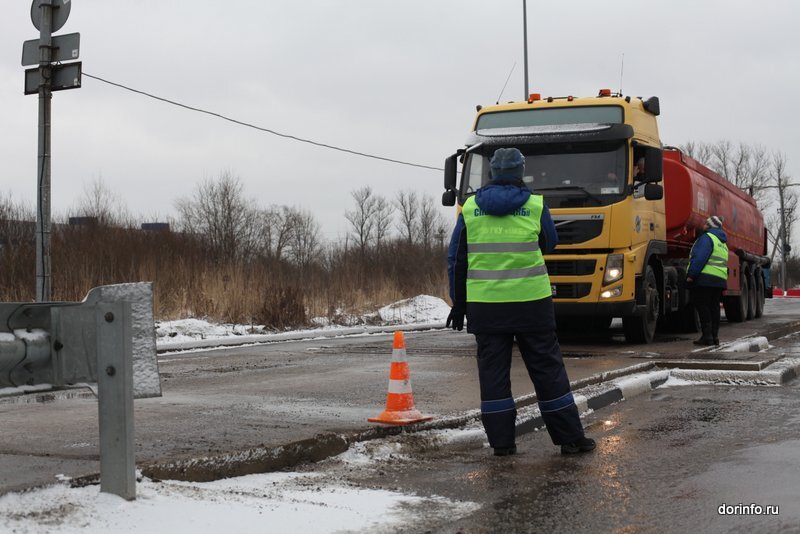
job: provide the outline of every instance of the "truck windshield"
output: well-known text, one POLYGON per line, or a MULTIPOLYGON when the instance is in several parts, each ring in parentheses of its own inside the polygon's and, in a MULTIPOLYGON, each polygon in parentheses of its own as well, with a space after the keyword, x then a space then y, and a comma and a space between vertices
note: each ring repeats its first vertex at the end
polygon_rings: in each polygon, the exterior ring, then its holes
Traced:
MULTIPOLYGON (((607 205, 619 201, 626 192, 626 144, 617 142, 596 144, 537 145, 516 147, 522 151, 526 159, 523 181, 532 192, 543 195, 546 203, 550 208, 607 205)), ((473 152, 468 154, 465 161, 461 192, 463 198, 489 182, 489 159, 497 147, 491 147, 481 153, 473 152)))

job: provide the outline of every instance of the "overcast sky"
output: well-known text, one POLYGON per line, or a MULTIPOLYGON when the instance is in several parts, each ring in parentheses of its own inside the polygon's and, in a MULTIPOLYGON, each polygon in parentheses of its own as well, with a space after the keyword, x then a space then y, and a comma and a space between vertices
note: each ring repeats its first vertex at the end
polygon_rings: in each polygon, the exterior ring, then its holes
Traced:
MULTIPOLYGON (((370 154, 436 167, 465 140, 477 106, 496 102, 510 71, 514 69, 501 101, 523 99, 522 0, 307 0, 303 1, 73 0, 68 22, 57 34, 79 32, 84 73, 275 131, 370 154)), ((594 96, 599 88, 621 89, 626 95, 661 98, 660 136, 665 144, 678 145, 690 140, 758 143, 787 155, 789 174, 800 180, 800 123, 796 95, 800 94, 800 3, 792 0, 574 1, 563 3, 528 0, 530 91, 550 95, 594 96)), ((54 215, 68 216, 87 186, 100 178, 138 217, 159 221, 175 215, 175 199, 191 195, 199 181, 231 171, 260 205, 285 204, 313 211, 329 239, 347 232, 343 211, 352 207, 351 190, 367 185, 388 198, 405 188, 441 198, 442 172, 369 159, 300 143, 147 98, 84 76, 81 89, 53 93, 52 186, 54 215)), ((22 42, 39 37, 30 20, 30 0, 4 2, 0 25, 0 118, 3 130, 0 146, 0 192, 36 205, 37 97, 23 95, 22 42)))

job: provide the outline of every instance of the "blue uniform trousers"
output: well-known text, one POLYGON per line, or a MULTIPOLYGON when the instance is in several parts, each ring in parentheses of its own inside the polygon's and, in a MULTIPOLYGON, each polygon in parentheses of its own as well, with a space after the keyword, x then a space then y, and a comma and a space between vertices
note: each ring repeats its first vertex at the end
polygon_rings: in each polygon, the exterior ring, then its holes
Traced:
POLYGON ((554 444, 559 445, 574 442, 585 435, 570 388, 569 382, 555 331, 539 331, 534 333, 475 333, 478 349, 477 359, 481 396, 481 417, 490 445, 495 448, 507 448, 515 445, 515 429, 516 409, 511 390, 510 372, 513 342, 516 339, 529 375, 533 383, 544 422, 554 444))

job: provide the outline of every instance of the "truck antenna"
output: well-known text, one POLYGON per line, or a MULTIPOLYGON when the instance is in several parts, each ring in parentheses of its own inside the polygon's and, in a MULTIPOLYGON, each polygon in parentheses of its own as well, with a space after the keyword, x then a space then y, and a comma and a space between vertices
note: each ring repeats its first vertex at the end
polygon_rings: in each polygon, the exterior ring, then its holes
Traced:
POLYGON ((503 93, 514 70, 516 65, 516 61, 512 66, 512 67, 507 78, 499 96, 498 95, 497 102, 495 103, 499 104, 501 98, 503 93))
POLYGON ((624 51, 622 54, 621 60, 620 81, 620 85, 619 93, 620 97, 623 93, 622 92, 622 87, 624 68, 624 51))

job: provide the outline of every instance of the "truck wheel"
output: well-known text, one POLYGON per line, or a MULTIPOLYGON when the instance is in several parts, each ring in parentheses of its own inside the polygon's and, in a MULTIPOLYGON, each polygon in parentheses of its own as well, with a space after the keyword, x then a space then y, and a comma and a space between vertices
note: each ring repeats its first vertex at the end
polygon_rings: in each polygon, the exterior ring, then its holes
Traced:
POLYGON ((738 296, 724 297, 723 302, 726 319, 730 322, 742 322, 746 320, 748 312, 748 282, 746 274, 740 275, 740 293, 738 296))
POLYGON ((653 341, 659 316, 660 304, 660 297, 655 274, 652 268, 648 265, 645 270, 644 281, 642 289, 644 293, 645 305, 643 309, 638 313, 623 317, 623 328, 626 340, 631 343, 649 343, 653 341))
POLYGON ((751 320, 755 317, 756 309, 757 294, 757 290, 754 278, 752 274, 747 276, 748 281, 747 306, 748 309, 746 319, 751 320))
POLYGON ((763 275, 759 269, 755 274, 756 297, 755 304, 755 308, 754 317, 759 318, 763 316, 764 307, 765 301, 765 288, 764 284, 763 275))

